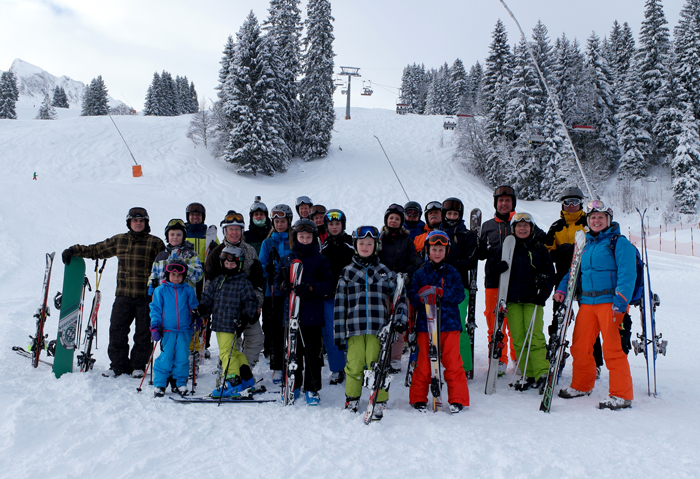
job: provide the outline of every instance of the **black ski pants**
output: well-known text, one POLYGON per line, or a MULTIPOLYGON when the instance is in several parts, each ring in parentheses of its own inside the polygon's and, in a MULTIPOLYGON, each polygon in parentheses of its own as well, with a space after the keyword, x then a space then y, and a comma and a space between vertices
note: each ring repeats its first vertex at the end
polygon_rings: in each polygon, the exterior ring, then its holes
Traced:
POLYGON ((111 362, 111 369, 116 372, 129 373, 136 369, 145 370, 152 350, 150 328, 149 306, 150 302, 148 297, 132 298, 117 295, 113 304, 110 321, 108 354, 111 362), (135 330, 133 338, 134 343, 129 356, 129 334, 131 326, 135 319, 135 330))
POLYGON ((264 337, 264 342, 265 348, 268 352, 270 360, 270 369, 274 371, 281 371, 284 365, 285 349, 285 317, 285 296, 275 296, 273 297, 265 297, 263 305, 263 322, 262 326, 264 337))
POLYGON ((321 379, 321 373, 323 364, 322 351, 322 325, 301 325, 297 343, 297 372, 295 378, 295 389, 299 388, 303 385, 305 391, 310 391, 315 392, 320 390, 322 386, 321 379), (303 373, 306 368, 306 374, 303 373))

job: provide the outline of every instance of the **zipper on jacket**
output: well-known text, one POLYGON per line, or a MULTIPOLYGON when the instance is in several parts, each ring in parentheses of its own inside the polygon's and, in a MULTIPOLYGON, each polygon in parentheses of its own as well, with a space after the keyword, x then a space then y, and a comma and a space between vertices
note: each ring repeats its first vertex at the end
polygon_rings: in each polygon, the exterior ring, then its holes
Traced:
POLYGON ((179 331, 179 308, 178 299, 177 288, 176 284, 173 284, 174 288, 175 295, 176 309, 176 319, 177 331, 179 331))

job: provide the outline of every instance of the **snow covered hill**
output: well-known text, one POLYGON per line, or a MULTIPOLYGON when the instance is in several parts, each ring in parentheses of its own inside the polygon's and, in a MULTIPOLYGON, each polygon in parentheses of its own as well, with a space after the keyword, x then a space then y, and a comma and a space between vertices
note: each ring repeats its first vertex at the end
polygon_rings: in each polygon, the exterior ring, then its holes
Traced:
MULTIPOLYGON (((363 223, 381 224, 386 206, 407 201, 374 135, 380 139, 410 198, 423 204, 451 196, 461 197, 467 208, 480 207, 488 218, 493 210, 492 192, 452 160, 454 133, 442 130, 442 117, 398 116, 391 111, 354 109, 351 121, 344 121, 340 110, 328 159, 292 163, 288 173, 272 177, 239 176, 231 165, 212 159, 207 151, 184 138, 189 117, 113 117, 145 173, 140 179, 131 177, 132 159, 109 118, 64 116, 57 121, 0 120, 0 188, 0 241, 6 251, 0 258, 0 379, 0 470, 6 477, 153 477, 235 475, 254 477, 639 477, 662 471, 674 477, 700 477, 696 432, 700 423, 700 387, 694 379, 699 356, 692 337, 697 322, 691 304, 700 280, 700 259, 650 252, 652 284, 661 297, 657 328, 669 342, 668 355, 657 360, 659 397, 648 397, 645 361, 641 356, 629 355, 636 398, 630 411, 597 411, 596 404, 607 395, 608 372, 604 369, 592 396, 568 401, 556 397, 549 416, 538 411, 540 397, 534 392, 518 393, 508 388, 512 371, 498 382, 496 395, 484 396, 487 344, 485 319, 477 314, 476 377, 470 384, 471 405, 463 414, 420 414, 410 409, 402 372, 391 387, 389 405, 383 421, 366 428, 358 417, 342 411, 343 386, 328 386, 326 368, 320 408, 308 408, 304 403, 283 410, 278 404, 182 405, 153 397, 150 386, 137 395, 138 379, 101 377, 109 366, 107 351, 109 314, 115 289, 116 259, 108 260, 101 288, 103 295, 95 370, 87 374, 73 373, 56 380, 48 367, 31 368, 29 361, 11 351, 11 345, 25 346, 34 330, 33 312, 39 300, 45 252, 58 252, 75 243, 90 244, 124 231, 126 210, 136 205, 148 208, 153 233, 160 236, 169 219, 183 217, 186 204, 196 200, 207 206, 207 223, 216 225, 229 209, 246 212, 257 194, 270 207, 306 195, 327 207, 346 211, 349 229, 363 223)), ((518 202, 518 210, 530 211, 544 229, 558 217, 559 205, 539 202, 518 202)), ((204 363, 197 391, 204 393, 214 388, 214 363, 204 363)), ((51 296, 61 287, 63 267, 57 260, 51 283, 51 296)), ((271 389, 269 368, 263 359, 253 371, 271 389)), ((58 311, 46 323, 51 339, 56 335, 58 311)), ((635 217, 616 216, 624 228, 638 224, 635 217)), ((633 310, 633 336, 640 330, 637 311, 633 310)), ((567 386, 572 374, 568 364, 560 383, 567 386)), ((87 261, 87 277, 94 283, 93 265, 87 261)), ((481 291, 477 298, 477 311, 484 311, 481 291)))
MULTIPOLYGON (((20 97, 18 103, 19 119, 29 119, 34 117, 27 117, 22 115, 24 109, 30 104, 37 109, 48 92, 51 97, 56 86, 64 88, 71 108, 80 110, 86 84, 80 81, 74 80, 66 76, 57 77, 38 67, 20 59, 15 59, 9 70, 15 74, 20 97)), ((114 107, 119 106, 122 102, 108 96, 109 106, 114 107)))

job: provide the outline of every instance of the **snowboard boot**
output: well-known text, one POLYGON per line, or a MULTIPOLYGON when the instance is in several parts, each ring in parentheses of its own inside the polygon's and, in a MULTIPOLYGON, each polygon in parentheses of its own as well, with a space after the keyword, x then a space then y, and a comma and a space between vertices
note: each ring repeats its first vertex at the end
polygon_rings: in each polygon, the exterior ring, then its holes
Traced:
POLYGON ((459 413, 464 409, 464 405, 454 402, 456 403, 450 403, 449 407, 450 413, 454 414, 458 414, 459 413))
POLYGON ((358 410, 359 403, 360 397, 352 397, 346 396, 346 401, 344 407, 345 410, 349 410, 351 412, 356 413, 358 410))
POLYGON ((599 403, 599 409, 606 409, 617 410, 626 408, 630 408, 632 401, 616 397, 617 396, 610 396, 599 403))
POLYGON ((332 372, 332 373, 330 377, 330 385, 333 385, 342 384, 345 378, 345 374, 343 370, 336 372, 332 372))
POLYGON ((374 411, 373 412, 372 421, 380 421, 383 417, 384 412, 386 408, 387 403, 388 402, 385 401, 381 402, 377 402, 375 405, 374 411))
POLYGON ((165 396, 165 393, 166 391, 164 387, 156 387, 154 393, 154 397, 159 398, 161 398, 165 396))
POLYGON ((570 386, 561 389, 557 395, 562 398, 568 399, 585 396, 589 396, 592 392, 592 390, 587 392, 576 390, 570 386))
POLYGON ((320 396, 318 392, 312 391, 306 391, 305 393, 306 397, 306 401, 308 406, 318 406, 320 402, 320 396))

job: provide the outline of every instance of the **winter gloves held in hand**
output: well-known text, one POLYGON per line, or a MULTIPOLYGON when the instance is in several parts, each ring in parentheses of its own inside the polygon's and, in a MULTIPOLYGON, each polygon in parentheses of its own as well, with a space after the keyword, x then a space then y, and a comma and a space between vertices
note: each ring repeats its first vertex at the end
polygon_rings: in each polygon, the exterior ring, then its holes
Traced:
POLYGON ((313 285, 308 283, 300 283, 295 286, 294 285, 294 290, 295 294, 301 298, 302 298, 313 293, 313 285))
POLYGON ((420 289, 418 293, 423 304, 427 304, 431 305, 436 304, 436 298, 441 298, 443 294, 443 288, 427 285, 420 289))
POLYGON ((161 340, 163 335, 163 331, 162 328, 150 328, 152 340, 155 342, 157 342, 161 340))

